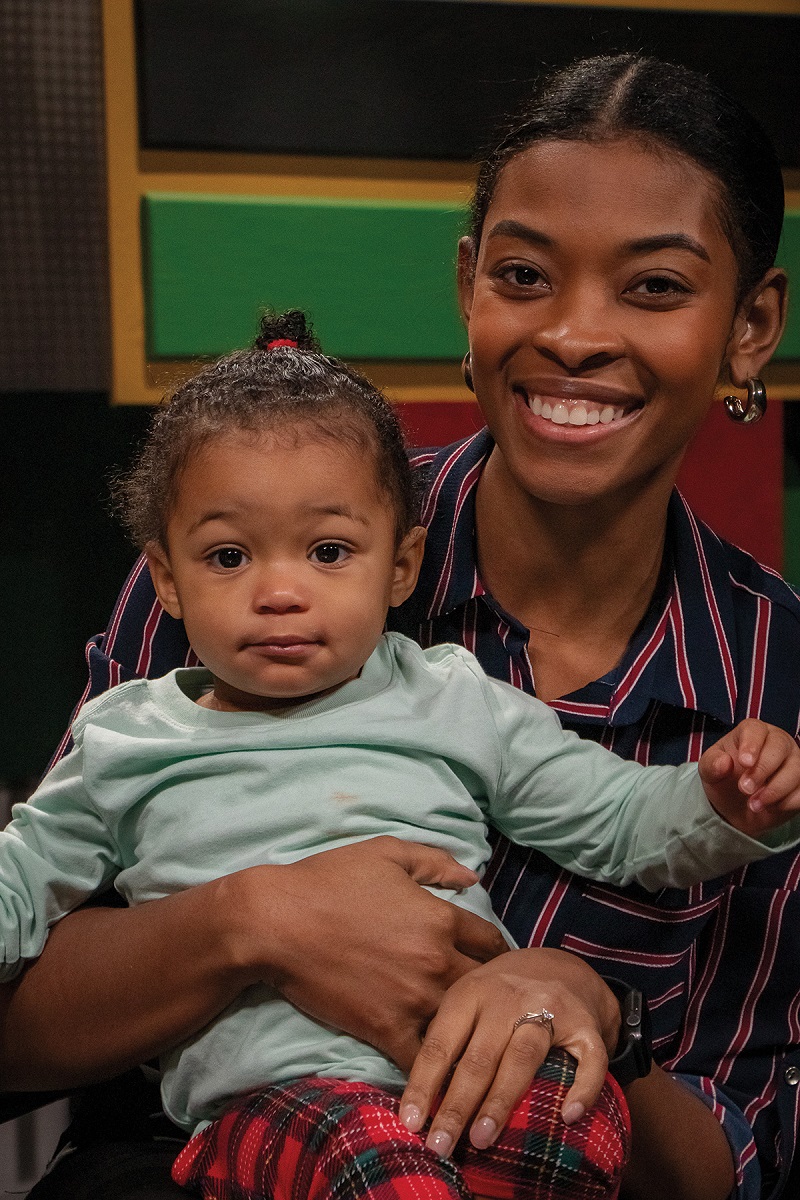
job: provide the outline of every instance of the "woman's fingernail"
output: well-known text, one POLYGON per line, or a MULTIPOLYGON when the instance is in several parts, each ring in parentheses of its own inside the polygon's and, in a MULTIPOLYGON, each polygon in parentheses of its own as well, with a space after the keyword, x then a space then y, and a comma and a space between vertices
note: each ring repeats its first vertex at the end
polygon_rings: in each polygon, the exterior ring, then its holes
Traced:
POLYGON ((414 1132, 418 1132, 423 1123, 421 1111, 418 1106, 411 1104, 405 1104, 400 1107, 399 1114, 400 1120, 409 1131, 414 1132))
POLYGON ((562 1118, 565 1124, 571 1125, 577 1122, 584 1116, 586 1111, 585 1107, 581 1102, 573 1101, 564 1106, 562 1113, 562 1118))
POLYGON ((751 777, 743 775, 740 780, 740 790, 747 794, 753 793, 756 789, 756 783, 751 777))
POLYGON ((484 1117, 475 1122, 470 1131, 470 1140, 473 1146, 478 1149, 487 1149, 493 1142, 497 1134, 497 1126, 494 1120, 488 1117, 484 1117))
POLYGON ((453 1140, 450 1134, 442 1130, 430 1133, 426 1142, 427 1148, 433 1151, 440 1157, 444 1158, 448 1157, 452 1149, 453 1144, 453 1140))

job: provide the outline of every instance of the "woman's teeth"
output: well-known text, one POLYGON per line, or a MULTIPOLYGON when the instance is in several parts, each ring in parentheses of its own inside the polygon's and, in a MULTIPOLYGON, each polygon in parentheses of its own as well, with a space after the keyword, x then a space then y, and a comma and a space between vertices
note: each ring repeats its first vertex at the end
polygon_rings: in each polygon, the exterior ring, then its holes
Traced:
POLYGON ((602 407, 592 406, 588 407, 580 402, 565 403, 560 401, 553 404, 547 401, 542 401, 537 395, 527 400, 528 407, 537 415, 558 425, 581 425, 607 424, 620 419, 626 414, 624 408, 607 405, 602 407))

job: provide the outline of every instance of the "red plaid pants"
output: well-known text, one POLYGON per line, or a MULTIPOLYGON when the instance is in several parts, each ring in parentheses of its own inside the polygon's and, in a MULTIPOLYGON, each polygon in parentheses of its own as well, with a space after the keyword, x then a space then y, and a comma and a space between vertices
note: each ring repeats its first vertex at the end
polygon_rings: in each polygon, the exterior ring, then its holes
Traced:
POLYGON ((567 1128, 560 1119, 560 1108, 574 1075, 574 1062, 565 1052, 553 1051, 493 1146, 477 1152, 464 1137, 448 1161, 425 1149, 423 1136, 409 1132, 398 1119, 398 1097, 366 1084, 321 1078, 307 1079, 237 1098, 220 1119, 190 1140, 173 1165, 173 1180, 209 1200, 469 1200, 471 1192, 501 1200, 610 1200, 617 1195, 630 1135, 627 1107, 618 1085, 609 1076, 597 1105, 578 1123, 567 1128))

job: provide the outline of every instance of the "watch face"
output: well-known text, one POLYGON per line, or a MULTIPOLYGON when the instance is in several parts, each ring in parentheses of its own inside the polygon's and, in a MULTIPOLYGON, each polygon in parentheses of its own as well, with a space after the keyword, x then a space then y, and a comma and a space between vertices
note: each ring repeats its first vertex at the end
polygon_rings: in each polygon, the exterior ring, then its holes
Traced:
POLYGON ((648 1074, 652 1063, 651 1040, 649 1013, 645 999, 639 990, 628 986, 621 981, 605 979, 620 1002, 621 1020, 619 1039, 616 1053, 609 1063, 609 1070, 620 1085, 624 1086, 648 1074))

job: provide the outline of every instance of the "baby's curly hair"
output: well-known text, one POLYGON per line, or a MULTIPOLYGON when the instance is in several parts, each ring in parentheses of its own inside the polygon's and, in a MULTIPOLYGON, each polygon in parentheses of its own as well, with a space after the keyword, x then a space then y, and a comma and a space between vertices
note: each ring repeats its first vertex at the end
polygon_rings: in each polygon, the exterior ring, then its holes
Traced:
POLYGON ((279 315, 269 312, 262 317, 259 334, 251 348, 227 355, 180 386, 168 402, 155 413, 146 440, 130 471, 114 481, 111 501, 134 542, 141 549, 151 542, 166 548, 166 530, 183 470, 191 457, 213 439, 233 433, 260 435, 276 431, 283 438, 302 438, 307 432, 327 441, 337 441, 373 456, 376 481, 395 509, 398 543, 418 521, 419 497, 407 456, 400 423, 389 402, 367 379, 338 360, 324 355, 303 311, 293 310, 279 315))

